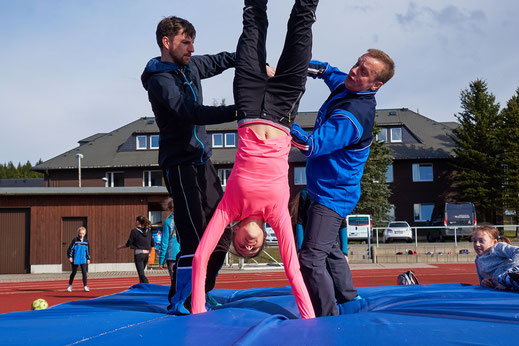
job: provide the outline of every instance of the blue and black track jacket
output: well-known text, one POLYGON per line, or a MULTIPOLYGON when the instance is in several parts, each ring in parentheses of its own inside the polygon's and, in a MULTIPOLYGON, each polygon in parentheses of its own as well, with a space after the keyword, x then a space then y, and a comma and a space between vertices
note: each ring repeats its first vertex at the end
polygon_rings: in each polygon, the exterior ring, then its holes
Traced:
POLYGON ((332 92, 320 109, 317 116, 313 133, 310 135, 295 123, 291 131, 294 146, 298 147, 307 158, 306 166, 307 188, 309 195, 317 202, 333 210, 343 217, 349 214, 355 207, 360 197, 360 182, 365 164, 368 158, 372 139, 372 130, 374 122, 376 104, 374 91, 353 92, 345 88, 344 83, 347 74, 323 62, 311 61, 310 66, 315 71, 322 72, 313 76, 323 79, 332 92))
POLYGON ((176 164, 203 164, 211 157, 211 142, 204 125, 222 123, 236 120, 236 106, 203 106, 201 80, 217 75, 227 69, 235 66, 235 53, 223 52, 215 55, 192 56, 187 67, 168 62, 162 62, 159 57, 149 60, 141 77, 144 88, 148 91, 148 95, 157 124, 160 130, 159 149, 159 165, 164 169, 176 164))
POLYGON ((87 260, 91 259, 88 239, 85 236, 82 240, 79 236, 74 238, 70 244, 67 250, 67 258, 73 258, 73 264, 78 265, 87 263, 87 260))

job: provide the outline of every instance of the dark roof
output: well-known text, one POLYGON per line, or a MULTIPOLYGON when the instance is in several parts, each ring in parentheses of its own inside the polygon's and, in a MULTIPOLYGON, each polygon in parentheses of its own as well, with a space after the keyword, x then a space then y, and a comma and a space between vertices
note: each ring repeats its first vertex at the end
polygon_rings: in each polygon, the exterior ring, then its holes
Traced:
POLYGON ((98 133, 94 135, 93 135, 79 141, 78 142, 80 145, 85 144, 105 135, 107 133, 98 133))
MULTIPOLYGON (((76 154, 80 153, 84 156, 81 161, 82 168, 113 168, 136 167, 158 167, 158 150, 123 150, 133 135, 140 134, 158 134, 159 131, 153 117, 144 117, 108 133, 99 133, 86 138, 79 141, 80 145, 73 149, 44 162, 34 167, 34 171, 41 171, 57 169, 76 169, 78 165, 76 154)), ((457 124, 453 122, 442 123, 438 122, 405 108, 399 109, 381 109, 377 110, 376 122, 382 127, 387 126, 404 126, 412 137, 416 139, 415 143, 386 143, 391 148, 394 159, 412 159, 449 158, 455 145, 448 135, 457 124)), ((218 164, 233 164, 237 149, 219 148, 213 148, 212 162, 218 164)), ((309 130, 313 128, 317 112, 302 112, 297 115, 297 123, 302 127, 309 130)), ((235 121, 227 123, 206 126, 208 132, 227 131, 236 131, 237 125, 235 121)), ((304 162, 305 158, 299 151, 293 148, 290 153, 289 162, 304 162)))
POLYGON ((417 140, 416 143, 386 143, 391 150, 392 155, 394 159, 425 159, 448 158, 452 155, 455 146, 454 142, 448 135, 452 132, 452 125, 457 123, 447 123, 451 126, 448 126, 444 123, 438 122, 405 108, 399 109, 383 109, 377 110, 376 121, 379 126, 403 125, 417 140))
POLYGON ((43 187, 44 185, 44 178, 22 178, 18 179, 0 179, 0 188, 22 188, 39 187, 43 187))
POLYGON ((134 134, 151 133, 158 133, 159 131, 153 117, 143 117, 120 128, 108 133, 100 133, 86 138, 80 141, 80 145, 73 149, 44 162, 34 167, 33 170, 38 171, 44 171, 50 169, 76 169, 78 166, 78 158, 74 155, 81 153, 83 156, 81 163, 82 168, 110 168, 133 167, 158 167, 158 150, 127 151, 119 150, 134 134))
POLYGON ((168 195, 167 187, 38 187, 34 188, 4 188, 0 189, 0 196, 39 195, 136 195, 140 194, 147 195, 168 195))
POLYGON ((457 128, 460 124, 456 122, 443 122, 441 123, 450 128, 453 129, 457 128))

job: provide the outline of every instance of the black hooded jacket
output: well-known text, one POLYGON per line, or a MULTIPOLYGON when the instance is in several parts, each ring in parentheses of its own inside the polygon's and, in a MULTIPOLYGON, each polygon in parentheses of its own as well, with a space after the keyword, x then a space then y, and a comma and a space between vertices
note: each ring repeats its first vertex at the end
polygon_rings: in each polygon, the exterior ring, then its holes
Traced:
POLYGON ((219 74, 225 70, 235 66, 235 53, 223 52, 215 55, 192 56, 187 67, 168 62, 162 62, 159 57, 150 60, 147 65, 141 77, 144 88, 148 91, 148 96, 160 131, 159 148, 159 166, 164 169, 176 164, 203 164, 211 157, 211 142, 204 125, 228 122, 236 120, 236 106, 203 106, 201 79, 208 78, 219 74))

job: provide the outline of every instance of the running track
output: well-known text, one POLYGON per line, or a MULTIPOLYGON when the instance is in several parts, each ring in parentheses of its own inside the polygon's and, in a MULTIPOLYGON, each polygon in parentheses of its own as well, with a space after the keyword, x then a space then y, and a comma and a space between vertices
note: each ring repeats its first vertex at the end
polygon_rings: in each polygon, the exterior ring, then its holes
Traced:
MULTIPOLYGON (((89 299, 117 293, 126 290, 134 284, 138 283, 138 277, 125 277, 89 279, 88 284, 92 291, 83 293, 80 274, 74 282, 74 288, 73 292, 67 292, 68 280, 18 282, 0 283, 0 313, 28 310, 35 299, 41 298, 46 299, 50 306, 70 301, 89 299)), ((421 284, 450 283, 459 282, 478 285, 478 281, 474 264, 470 263, 457 263, 455 264, 435 264, 430 268, 412 268, 421 284)), ((220 273, 216 283, 216 288, 232 288, 236 289, 287 286, 288 281, 283 271, 273 272, 254 272, 220 273)), ((387 286, 396 285, 396 277, 407 269, 376 269, 360 270, 352 270, 354 282, 357 287, 380 286, 387 286)), ((169 278, 167 274, 163 276, 148 276, 150 283, 169 286, 169 278)))

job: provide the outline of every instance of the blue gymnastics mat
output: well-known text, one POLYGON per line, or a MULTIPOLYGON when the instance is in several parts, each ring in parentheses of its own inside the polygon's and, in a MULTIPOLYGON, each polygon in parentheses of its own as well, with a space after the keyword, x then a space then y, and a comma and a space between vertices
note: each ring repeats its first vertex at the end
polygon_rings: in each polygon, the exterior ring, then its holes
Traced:
POLYGON ((362 299, 340 305, 341 315, 304 320, 300 318, 290 287, 236 290, 228 289, 217 289, 210 292, 222 306, 205 314, 186 316, 166 315, 167 296, 169 287, 149 284, 139 284, 121 293, 89 300, 61 304, 45 310, 8 313, 0 315, 0 345, 65 345, 69 344, 106 345, 263 345, 367 345, 436 344, 519 345, 519 293, 493 290, 485 287, 463 284, 448 284, 371 287, 357 288, 362 299))

